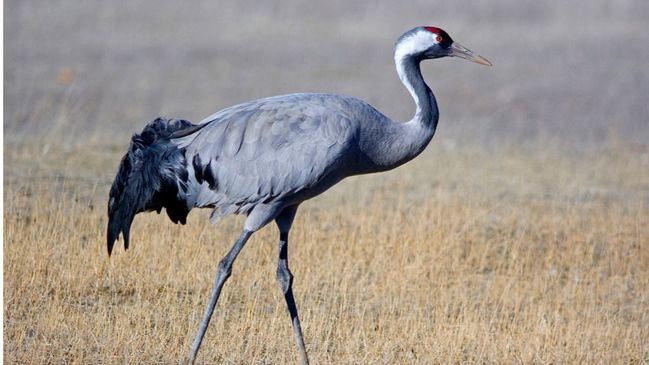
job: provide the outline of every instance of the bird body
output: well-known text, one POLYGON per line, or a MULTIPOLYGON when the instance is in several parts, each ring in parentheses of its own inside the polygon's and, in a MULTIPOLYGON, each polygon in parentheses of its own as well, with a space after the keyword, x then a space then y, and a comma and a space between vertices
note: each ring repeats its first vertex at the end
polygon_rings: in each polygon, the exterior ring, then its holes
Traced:
POLYGON ((395 48, 395 59, 398 75, 414 99, 417 110, 412 119, 404 123, 395 122, 362 100, 338 94, 302 93, 270 97, 233 106, 217 112, 197 125, 181 120, 159 118, 149 123, 140 134, 134 135, 129 150, 122 160, 110 193, 107 236, 109 255, 120 232, 128 249, 130 226, 135 214, 144 211, 160 211, 164 208, 172 221, 183 223, 192 208, 213 208, 212 216, 213 222, 229 214, 247 214, 242 235, 219 264, 209 304, 190 354, 190 363, 194 360, 224 283, 230 275, 232 264, 252 233, 275 219, 280 231, 280 251, 277 275, 289 309, 302 362, 308 363, 304 343, 291 288, 292 276, 288 269, 287 252, 288 234, 299 205, 304 201, 320 194, 346 177, 389 170, 409 161, 424 150, 434 135, 439 117, 436 99, 420 73, 421 60, 456 55, 485 65, 489 62, 454 42, 442 29, 431 27, 417 27, 401 36, 395 48))
POLYGON ((229 214, 248 214, 259 204, 274 204, 281 208, 296 204, 319 194, 347 176, 388 170, 421 152, 433 133, 419 133, 419 142, 414 150, 408 137, 408 129, 403 123, 395 123, 365 102, 352 97, 333 94, 315 94, 303 93, 272 97, 238 105, 219 112, 202 122, 205 127, 189 135, 171 141, 174 145, 185 150, 189 175, 189 186, 186 201, 190 207, 215 207, 212 216, 214 220, 229 214))

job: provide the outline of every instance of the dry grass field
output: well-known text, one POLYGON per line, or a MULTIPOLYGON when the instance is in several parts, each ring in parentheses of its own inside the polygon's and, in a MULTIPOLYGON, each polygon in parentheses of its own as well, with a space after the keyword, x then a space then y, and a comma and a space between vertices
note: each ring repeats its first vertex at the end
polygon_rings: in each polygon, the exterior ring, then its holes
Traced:
MULTIPOLYGON (((433 146, 429 155, 396 172, 378 178, 356 177, 303 207, 292 236, 292 269, 296 277, 296 292, 313 363, 387 364, 414 363, 639 363, 647 361, 649 270, 647 188, 649 184, 649 153, 634 159, 629 151, 614 150, 584 157, 591 162, 507 150, 487 160, 479 151, 448 152, 433 146)), ((5 180, 5 359, 7 363, 175 363, 184 358, 205 305, 217 263, 238 233, 241 219, 229 219, 215 227, 207 223, 207 214, 193 212, 187 226, 173 226, 166 217, 150 214, 138 216, 134 225, 134 247, 126 252, 119 250, 109 261, 104 247, 105 209, 105 185, 63 176, 36 184, 5 180)), ((297 360, 289 320, 275 279, 276 229, 268 227, 255 236, 238 259, 199 358, 207 363, 290 363, 297 360)), ((55 156, 77 172, 116 158, 113 151, 99 148, 55 156)))
MULTIPOLYGON (((402 121, 410 116, 412 104, 392 69, 390 48, 399 33, 415 24, 439 25, 496 64, 491 70, 457 60, 434 61, 422 68, 439 100, 442 115, 437 136, 419 158, 393 172, 350 178, 301 207, 291 237, 291 269, 295 276, 294 288, 312 364, 529 364, 533 363, 636 364, 649 363, 649 97, 647 6, 643 1, 602 2, 573 5, 555 2, 501 0, 477 2, 467 9, 457 5, 408 2, 353 5, 338 0, 323 6, 300 0, 284 6, 241 2, 216 6, 207 1, 191 7, 145 2, 123 4, 60 2, 56 7, 30 1, 5 2, 4 223, 4 364, 176 364, 185 359, 208 297, 217 263, 239 233, 242 217, 231 217, 215 226, 208 223, 208 211, 192 211, 186 226, 174 226, 164 215, 138 214, 132 228, 132 248, 106 257, 105 237, 107 192, 130 135, 160 113, 196 121, 222 107, 252 98, 294 91, 329 91, 357 95, 402 121)), ((199 354, 199 363, 252 364, 294 364, 298 358, 284 301, 275 281, 277 231, 269 225, 252 238, 236 262, 199 354)))

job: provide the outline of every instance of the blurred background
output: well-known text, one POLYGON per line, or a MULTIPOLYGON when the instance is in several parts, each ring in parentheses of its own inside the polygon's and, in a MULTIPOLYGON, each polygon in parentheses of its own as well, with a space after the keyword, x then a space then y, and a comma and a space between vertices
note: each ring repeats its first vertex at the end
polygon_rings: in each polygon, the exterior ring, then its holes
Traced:
POLYGON ((91 142, 128 144, 127 137, 157 116, 182 117, 196 122, 220 109, 239 102, 272 95, 304 91, 343 93, 359 97, 397 120, 407 121, 415 111, 411 100, 395 73, 392 56, 394 41, 405 31, 417 25, 433 25, 446 29, 453 38, 494 62, 491 69, 456 59, 433 60, 422 67, 426 79, 437 96, 442 113, 437 142, 452 146, 468 143, 492 146, 504 143, 533 146, 557 145, 573 150, 617 143, 645 145, 649 139, 649 2, 638 0, 579 2, 575 1, 497 0, 465 2, 419 1, 348 2, 335 0, 324 2, 301 1, 279 2, 238 1, 234 2, 198 1, 188 4, 152 1, 119 2, 37 1, 5 1, 4 129, 6 147, 27 138, 46 137, 52 143, 67 145, 91 142))
MULTIPOLYGON (((364 99, 395 120, 408 121, 414 113, 413 101, 397 77, 393 61, 393 44, 402 33, 420 24, 442 27, 457 41, 494 62, 491 68, 451 58, 425 62, 421 71, 438 98, 441 116, 436 136, 421 157, 392 172, 350 178, 301 207, 292 233, 291 262, 298 305, 313 363, 385 364, 488 363, 532 364, 537 363, 646 363, 649 358, 649 224, 649 2, 642 0, 543 1, 533 0, 418 1, 82 1, 4 1, 4 359, 6 363, 174 364, 185 357, 208 295, 215 264, 241 229, 243 217, 227 218, 216 226, 208 224, 209 210, 192 211, 186 226, 172 225, 164 215, 142 214, 135 219, 130 251, 116 250, 108 260, 105 239, 107 195, 118 164, 132 136, 158 115, 198 121, 225 107, 260 97, 306 91, 341 93, 364 99)), ((296 355, 284 304, 274 278, 276 229, 268 226, 255 235, 238 260, 198 358, 209 363, 274 364, 295 363, 296 355)))

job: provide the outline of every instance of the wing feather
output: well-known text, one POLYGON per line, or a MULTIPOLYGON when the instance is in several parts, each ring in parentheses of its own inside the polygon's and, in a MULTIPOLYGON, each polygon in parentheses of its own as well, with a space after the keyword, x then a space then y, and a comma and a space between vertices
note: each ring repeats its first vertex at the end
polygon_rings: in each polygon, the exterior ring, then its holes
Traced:
POLYGON ((263 99, 229 108, 212 116, 203 122, 207 125, 193 134, 175 140, 179 147, 185 148, 187 161, 200 161, 217 183, 211 186, 209 181, 200 182, 189 198, 197 206, 214 206, 213 219, 232 213, 246 213, 257 204, 287 197, 308 189, 317 189, 327 176, 343 164, 357 134, 358 127, 347 109, 350 102, 322 94, 294 94, 286 96, 263 99))

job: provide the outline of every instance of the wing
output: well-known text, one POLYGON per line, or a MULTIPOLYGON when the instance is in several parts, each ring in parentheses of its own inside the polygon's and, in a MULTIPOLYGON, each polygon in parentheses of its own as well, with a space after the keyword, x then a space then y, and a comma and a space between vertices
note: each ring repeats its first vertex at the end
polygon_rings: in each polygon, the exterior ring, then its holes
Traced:
POLYGON ((228 214, 247 213, 256 205, 290 197, 305 191, 323 191, 330 186, 322 186, 332 174, 339 173, 348 163, 357 138, 358 129, 351 112, 355 101, 342 96, 323 94, 295 94, 254 101, 226 109, 208 118, 206 126, 191 135, 175 140, 180 148, 185 148, 190 178, 196 179, 196 189, 189 191, 188 198, 196 207, 215 205, 214 220, 228 214))

